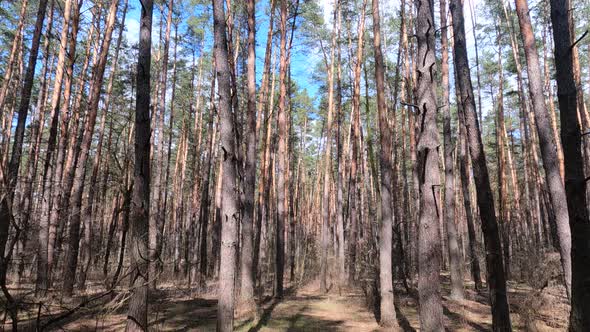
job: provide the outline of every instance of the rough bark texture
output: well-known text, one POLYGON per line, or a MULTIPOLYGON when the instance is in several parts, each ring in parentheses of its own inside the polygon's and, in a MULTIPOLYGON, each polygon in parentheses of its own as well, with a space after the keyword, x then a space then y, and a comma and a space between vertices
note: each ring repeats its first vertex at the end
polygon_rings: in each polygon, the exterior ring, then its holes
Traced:
MULTIPOLYGON (((349 138, 352 148, 350 172, 349 199, 350 212, 349 219, 349 264, 349 283, 353 284, 356 279, 357 246, 359 231, 359 224, 362 219, 360 218, 363 205, 361 198, 361 187, 358 182, 357 176, 363 165, 362 162, 364 158, 361 158, 362 153, 361 144, 360 97, 361 71, 363 60, 363 41, 365 22, 365 12, 367 0, 364 0, 361 8, 360 19, 357 31, 358 41, 355 63, 354 61, 353 76, 352 107, 351 133, 349 138), (359 160, 361 164, 359 168, 359 160)), ((350 50, 352 58, 352 45, 350 50)))
POLYGON ((287 214, 285 200, 285 181, 287 170, 287 138, 288 134, 287 121, 287 106, 286 102, 287 94, 287 52, 286 40, 287 42, 286 30, 288 10, 287 5, 287 0, 280 0, 280 49, 279 82, 278 128, 278 149, 277 153, 278 163, 278 167, 276 171, 277 219, 275 230, 275 279, 274 296, 280 299, 283 295, 283 285, 284 263, 285 249, 284 236, 285 223, 287 214))
POLYGON ((45 14, 47 7, 47 0, 40 0, 31 45, 28 63, 23 85, 20 94, 21 97, 18 109, 13 147, 8 167, 8 175, 1 172, 0 179, 0 221, 0 283, 4 296, 8 301, 7 307, 12 319, 13 330, 16 330, 18 321, 16 313, 16 308, 13 309, 12 298, 6 287, 6 276, 10 259, 10 255, 6 253, 6 245, 8 241, 10 224, 13 217, 11 211, 11 207, 14 196, 15 188, 18 176, 24 139, 25 126, 27 119, 38 53, 45 14))
POLYGON ((418 78, 416 96, 417 103, 416 110, 421 116, 421 122, 417 145, 419 173, 420 205, 418 231, 418 290, 420 307, 419 311, 421 329, 428 331, 440 331, 444 330, 439 276, 440 272, 441 243, 439 228, 439 218, 440 212, 438 208, 440 180, 438 158, 439 139, 436 118, 438 110, 436 99, 436 86, 435 75, 436 69, 435 46, 434 2, 430 0, 420 0, 417 6, 416 32, 417 40, 417 69, 418 78))
POLYGON ((149 268, 149 259, 150 255, 148 242, 149 238, 150 178, 150 136, 151 132, 150 109, 150 76, 151 54, 151 37, 153 6, 153 0, 141 0, 141 10, 140 31, 138 52, 136 106, 135 117, 135 153, 134 182, 131 206, 130 227, 130 246, 131 268, 130 272, 131 288, 131 295, 127 317, 126 331, 146 331, 148 327, 147 323, 149 268))
POLYGON ((460 119, 460 134, 459 163, 463 202, 465 213, 465 220, 467 228, 469 243, 469 255, 472 281, 473 280, 476 291, 482 291, 483 289, 481 277, 481 271, 478 254, 479 250, 479 240, 476 234, 471 196, 469 188, 469 173, 468 150, 466 132, 464 121, 460 119))
POLYGON ((231 90, 231 70, 229 65, 226 30, 226 17, 222 0, 213 0, 214 34, 215 46, 214 50, 215 62, 215 67, 218 83, 218 106, 220 117, 220 143, 223 172, 221 188, 221 194, 223 201, 220 212, 221 236, 218 306, 218 321, 217 330, 221 332, 233 332, 233 323, 235 292, 235 285, 238 237, 238 201, 236 175, 237 150, 235 144, 235 131, 231 103, 232 93, 237 93, 231 90))
POLYGON ((337 28, 336 29, 339 1, 336 0, 334 10, 334 28, 332 32, 331 55, 328 70, 328 107, 326 123, 326 141, 324 155, 323 190, 322 195, 322 209, 321 244, 320 279, 320 291, 323 293, 327 292, 327 278, 330 223, 330 195, 332 167, 332 142, 334 99, 334 69, 337 28))
POLYGON ((36 294, 44 296, 49 286, 49 268, 51 257, 49 254, 49 223, 51 184, 53 171, 52 162, 55 150, 57 131, 58 118, 59 116, 58 109, 61 96, 61 87, 63 82, 66 52, 72 4, 73 0, 66 0, 64 6, 64 13, 62 29, 60 37, 60 44, 54 80, 54 86, 50 106, 50 117, 51 121, 47 145, 45 163, 43 177, 43 190, 41 208, 41 214, 38 249, 36 288, 36 294))
POLYGON ((534 35, 530 18, 527 0, 515 0, 516 6, 527 64, 529 88, 536 124, 546 181, 557 227, 557 232, 559 243, 559 248, 567 293, 571 298, 571 240, 566 195, 560 172, 560 164, 558 156, 557 144, 554 138, 549 114, 545 102, 545 96, 540 65, 534 35))
POLYGON ((463 113, 461 116, 465 119, 466 134, 469 150, 473 164, 473 170, 477 191, 477 200, 480 212, 486 250, 487 278, 490 302, 492 310, 492 327, 494 331, 511 331, 511 327, 506 284, 498 226, 494 207, 494 203, 482 140, 479 128, 470 74, 465 35, 463 11, 463 5, 461 0, 451 0, 450 6, 453 22, 455 58, 455 62, 457 73, 457 85, 460 95, 463 113))
POLYGON ((572 53, 573 37, 571 33, 573 24, 570 9, 572 3, 568 0, 551 0, 551 17, 555 47, 554 51, 561 127, 561 137, 565 163, 565 186, 572 238, 571 258, 572 262, 571 307, 569 331, 588 331, 590 327, 590 290, 588 286, 590 279, 590 222, 586 202, 586 193, 585 186, 588 184, 584 177, 584 164, 581 151, 581 134, 577 111, 577 91, 574 78, 572 53))
POLYGON ((248 34, 247 85, 248 92, 247 101, 247 127, 245 136, 246 140, 246 155, 244 175, 244 194, 245 198, 243 203, 242 224, 241 273, 241 300, 248 305, 248 310, 253 310, 255 305, 254 298, 253 244, 253 232, 254 210, 256 175, 256 152, 257 142, 256 119, 256 68, 255 37, 256 31, 255 8, 255 0, 248 0, 247 4, 248 34))
POLYGON ((392 143, 392 134, 388 119, 388 111, 385 96, 384 67, 384 62, 381 45, 381 32, 380 27, 379 0, 372 0, 373 32, 373 40, 375 64, 375 77, 377 93, 377 105, 381 147, 379 156, 381 172, 380 198, 382 215, 380 227, 379 249, 380 309, 380 325, 389 328, 398 328, 394 303, 392 268, 392 234, 394 218, 393 209, 392 191, 395 190, 393 186, 392 143))
POLYGON ((81 152, 78 161, 75 173, 70 205, 72 216, 70 220, 68 253, 66 262, 67 266, 65 272, 63 288, 65 295, 71 296, 77 268, 80 234, 80 227, 82 198, 86 173, 86 164, 90 151, 101 93, 102 84, 113 30, 115 21, 118 4, 118 0, 112 0, 105 28, 104 35, 97 65, 92 80, 87 118, 81 145, 81 152))
POLYGON ((444 216, 447 235, 447 245, 449 260, 451 279, 451 298, 456 299, 464 299, 464 294, 463 277, 461 257, 458 242, 457 227, 455 223, 455 177, 453 153, 454 147, 452 141, 451 118, 449 103, 449 82, 447 18, 446 0, 440 0, 440 7, 441 12, 440 16, 442 57, 441 69, 443 98, 441 107, 443 114, 444 157, 445 178, 444 203, 444 216))

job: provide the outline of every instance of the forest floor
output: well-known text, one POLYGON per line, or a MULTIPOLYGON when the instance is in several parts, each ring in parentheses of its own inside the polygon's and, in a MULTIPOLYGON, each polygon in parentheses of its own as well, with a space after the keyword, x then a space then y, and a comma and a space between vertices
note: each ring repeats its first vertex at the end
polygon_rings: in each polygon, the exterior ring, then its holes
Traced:
MULTIPOLYGON (((366 308, 364 294, 358 289, 340 289, 332 286, 327 294, 319 294, 319 283, 315 281, 297 288, 290 287, 282 300, 274 300, 269 297, 260 304, 260 309, 256 319, 236 319, 236 330, 245 332, 288 331, 381 331, 372 312, 366 308)), ((192 294, 187 290, 180 290, 172 285, 163 285, 150 300, 149 317, 150 331, 215 331, 217 310, 213 284, 209 288, 209 294, 192 294)), ((547 287, 540 293, 522 285, 510 283, 509 297, 513 329, 519 331, 565 331, 567 327, 568 305, 562 287, 555 286, 547 287)), ((69 311, 65 308, 76 308, 68 316, 46 327, 45 330, 68 331, 124 331, 126 315, 124 300, 110 295, 98 298, 97 294, 80 297, 55 307, 54 314, 40 317, 41 325, 69 311), (83 308, 76 307, 85 303, 83 308)), ((491 315, 486 296, 473 291, 473 284, 466 283, 466 299, 461 301, 448 299, 448 278, 443 275, 443 309, 447 331, 491 331, 491 315)), ((407 293, 400 290, 396 295, 396 308, 398 321, 403 331, 419 331, 419 318, 416 292, 407 293)), ((35 330, 38 320, 34 313, 20 319, 19 331, 35 330)), ((5 323, 0 329, 9 329, 9 325, 5 323)))

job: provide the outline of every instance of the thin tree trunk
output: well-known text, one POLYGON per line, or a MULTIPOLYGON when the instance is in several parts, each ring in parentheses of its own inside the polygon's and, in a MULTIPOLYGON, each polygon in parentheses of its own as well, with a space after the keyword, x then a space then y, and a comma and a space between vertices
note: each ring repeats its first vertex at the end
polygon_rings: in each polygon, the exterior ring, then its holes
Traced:
POLYGON ((277 156, 278 160, 277 177, 277 220, 275 232, 275 245, 276 249, 275 256, 275 281, 274 294, 276 298, 282 298, 283 292, 284 257, 285 253, 284 242, 284 230, 286 217, 285 204, 285 181, 287 169, 287 137, 288 133, 287 128, 287 106, 286 102, 287 94, 286 78, 287 68, 287 47, 286 43, 287 39, 286 32, 288 9, 286 0, 280 0, 280 23, 279 27, 280 35, 280 41, 279 94, 278 117, 278 147, 277 156))
MULTIPOLYGON (((175 118, 174 114, 175 110, 176 85, 177 81, 177 60, 178 38, 178 23, 174 22, 174 26, 175 32, 173 53, 172 84, 172 89, 170 103, 170 112, 168 128, 168 137, 166 159, 166 168, 163 183, 163 188, 164 194, 161 229, 163 238, 164 238, 164 229, 167 211, 169 194, 168 185, 170 181, 170 168, 172 153, 172 145, 174 129, 174 122, 175 118)), ((172 208, 172 217, 170 219, 173 221, 169 228, 172 229, 173 237, 178 239, 179 231, 179 227, 174 216, 174 208, 172 208)), ((173 269, 176 275, 177 270, 178 246, 178 241, 173 239, 171 247, 174 247, 173 264, 173 269)), ((182 153, 180 146, 177 150, 177 156, 182 153)), ((162 249, 164 244, 162 240, 160 244, 160 252, 162 249)), ((174 206, 174 197, 172 197, 172 207, 174 206)), ((177 166, 175 169, 175 175, 177 175, 177 166)))
MULTIPOLYGON (((349 223, 350 230, 349 235, 349 284, 353 284, 356 279, 357 257, 357 247, 359 227, 359 218, 360 212, 363 207, 361 199, 360 201, 361 188, 358 183, 358 162, 362 157, 362 151, 360 145, 361 138, 360 111, 360 92, 361 68, 363 60, 363 42, 365 19, 365 12, 367 0, 363 0, 360 14, 360 20, 357 31, 358 41, 356 58, 353 70, 352 98, 351 123, 351 135, 350 139, 352 148, 351 155, 351 165, 349 177, 350 181, 349 190, 349 204, 350 208, 349 223)), ((352 46, 350 51, 352 57, 352 46)), ((362 163, 360 168, 362 169, 362 163)))
MULTIPOLYGON (((199 266, 199 286, 201 287, 205 286, 205 280, 207 273, 208 264, 207 247, 207 233, 210 215, 210 187, 211 170, 213 167, 213 153, 216 130, 215 121, 216 115, 214 103, 215 103, 215 87, 216 74, 212 72, 210 103, 208 130, 209 136, 208 140, 209 144, 203 175, 204 182, 202 188, 202 193, 199 212, 200 212, 200 216, 199 221, 201 230, 199 243, 200 247, 199 251, 200 255, 199 266)), ((216 60, 214 56, 213 61, 214 65, 216 60)), ((194 199, 196 200, 197 195, 194 195, 194 199)))
POLYGON ((503 243, 503 255, 506 278, 510 279, 510 234, 509 230, 510 224, 509 211, 507 198, 506 163, 506 158, 505 143, 503 133, 505 131, 504 110, 504 75, 503 70, 501 46, 500 42, 501 38, 499 27, 496 25, 496 39, 498 46, 498 64, 499 68, 498 73, 498 95, 496 99, 497 111, 495 120, 496 124, 496 130, 497 168, 498 208, 498 215, 501 232, 501 236, 503 243))
POLYGON ((372 0, 373 32, 373 41, 375 65, 375 76, 377 95, 377 107, 379 120, 380 142, 381 148, 379 157, 381 172, 380 196, 381 212, 379 247, 380 315, 380 325, 387 328, 398 329, 398 325, 394 305, 392 266, 392 233, 395 216, 392 210, 394 204, 393 197, 394 186, 393 188, 392 141, 392 132, 387 118, 388 112, 385 96, 384 61, 381 46, 381 35, 379 5, 378 0, 372 0))
MULTIPOLYGON (((6 276, 10 260, 11 248, 6 254, 6 245, 8 241, 10 224, 13 217, 11 211, 12 201, 14 197, 14 190, 17 182, 21 158, 25 127, 29 106, 41 34, 47 6, 47 0, 40 0, 31 46, 24 84, 21 90, 17 121, 17 125, 15 131, 15 138, 8 168, 8 174, 0 176, 2 196, 0 200, 0 283, 4 296, 8 301, 7 308, 11 317, 13 330, 16 331, 18 322, 17 314, 17 310, 13 303, 13 299, 6 287, 6 276)), ((23 4, 23 8, 26 8, 26 0, 23 4)))
MULTIPOLYGON (((473 0, 468 0, 470 10, 471 24, 471 28, 474 40, 475 59, 476 65, 477 88, 478 98, 478 109, 482 110, 482 97, 481 99, 482 94, 480 72, 479 49, 478 45, 477 26, 477 15, 475 11, 476 9, 474 6, 473 0)), ((483 124, 483 112, 480 112, 479 116, 479 120, 480 130, 483 134, 483 127, 481 127, 483 124)))
POLYGON ((467 55, 463 11, 463 6, 460 0, 451 0, 450 9, 453 20, 455 67, 457 71, 457 84, 460 94, 463 113, 461 116, 465 118, 466 135, 469 146, 469 150, 473 164, 474 178, 478 189, 477 200, 482 221, 482 227, 486 247, 487 277, 492 314, 492 330, 497 331, 511 331, 512 327, 510 321, 506 282, 504 271, 497 220, 495 214, 494 203, 482 140, 477 118, 470 75, 470 69, 467 55))
POLYGON ((332 155, 331 151, 332 145, 332 135, 334 100, 334 88, 333 84, 334 78, 334 67, 336 46, 337 26, 338 21, 337 16, 339 9, 340 2, 335 0, 334 9, 334 27, 332 33, 330 64, 328 70, 328 107, 326 124, 326 137, 324 161, 322 204, 322 222, 320 240, 321 247, 320 270, 320 292, 327 293, 328 256, 330 217, 330 188, 332 169, 331 165, 332 155))
POLYGON ((571 235, 569 225, 569 217, 567 207, 566 193, 560 172, 560 165, 557 148, 557 144, 554 138, 549 116, 544 99, 543 83, 534 34, 530 18, 527 0, 515 0, 517 13, 526 57, 529 88, 535 119, 547 185, 557 228, 562 266, 567 294, 571 299, 571 235))
POLYGON ((254 283, 255 285, 253 266, 253 231, 256 177, 256 155, 257 145, 256 110, 256 35, 255 0, 248 0, 246 5, 247 9, 248 33, 247 86, 247 120, 245 137, 246 141, 246 156, 244 172, 244 197, 242 217, 241 274, 241 285, 240 292, 241 300, 245 305, 245 309, 251 312, 255 309, 254 294, 254 283))
POLYGON ((149 257, 150 257, 148 240, 149 236, 150 178, 150 135, 151 131, 150 118, 150 76, 151 54, 151 37, 153 6, 153 0, 141 0, 141 13, 139 46, 138 51, 136 109, 135 120, 135 157, 133 193, 131 205, 130 227, 131 241, 130 246, 131 268, 130 272, 131 290, 126 328, 126 332, 146 331, 148 327, 147 323, 149 268, 149 257))
POLYGON ((559 167, 561 176, 563 182, 565 176, 563 151, 557 125, 554 97, 554 93, 551 78, 552 73, 549 68, 549 64, 550 62, 548 54, 548 50, 550 46, 547 41, 547 37, 549 34, 549 21, 544 26, 542 34, 543 56, 544 91, 547 98, 547 104, 551 121, 551 126, 556 147, 559 167))
POLYGON ((37 261, 36 295, 41 296, 45 295, 49 286, 49 264, 50 258, 48 250, 49 240, 49 222, 51 185, 53 170, 53 166, 52 162, 54 155, 56 142, 58 118, 59 116, 58 109, 61 96, 61 87, 63 82, 68 32, 69 28, 71 13, 71 9, 73 0, 66 0, 64 6, 64 13, 62 31, 61 30, 59 52, 56 67, 53 92, 51 99, 50 110, 50 127, 43 176, 41 212, 38 250, 37 261))
POLYGON ((157 115, 156 126, 154 134, 153 167, 154 171, 152 179, 154 183, 152 190, 152 211, 155 213, 151 216, 150 235, 150 248, 154 250, 152 259, 155 263, 150 265, 150 288, 156 289, 158 277, 162 269, 160 256, 163 244, 163 232, 165 220, 165 211, 166 207, 162 205, 163 198, 167 189, 164 184, 164 180, 165 172, 163 171, 164 165, 164 121, 166 110, 167 88, 170 37, 171 35, 172 16, 174 7, 174 0, 170 0, 167 4, 168 9, 166 21, 166 27, 164 35, 160 34, 163 39, 162 45, 163 49, 159 87, 157 101, 158 103, 154 111, 157 115))
MULTIPOLYGON (((27 11, 28 0, 23 0, 21 4, 20 16, 16 29, 7 62, 3 80, 0 89, 0 109, 4 109, 6 105, 6 99, 11 89, 11 84, 13 81, 14 76, 13 72, 15 68, 18 68, 18 64, 19 58, 23 55, 18 51, 22 50, 23 34, 27 11)), ((12 123, 10 120, 9 124, 9 128, 11 127, 12 123)), ((6 144, 8 147, 9 140, 9 136, 6 144)), ((10 133, 9 129, 8 133, 10 133)))
POLYGON ((238 232, 238 202, 236 176, 236 166, 237 150, 235 145, 234 128, 234 123, 232 115, 231 94, 231 69, 229 65, 226 31, 226 18, 223 0, 213 0, 214 33, 215 45, 215 66, 219 87, 218 92, 219 100, 218 104, 220 115, 220 146, 223 153, 222 166, 223 164, 222 190, 223 204, 221 208, 221 220, 216 221, 221 224, 221 250, 220 254, 221 260, 219 275, 219 284, 218 317, 217 330, 221 332, 233 332, 233 323, 235 292, 235 285, 238 232))
POLYGON ((66 264, 67 266, 64 275, 63 291, 66 296, 72 296, 78 261, 80 231, 81 209, 86 171, 86 162, 90 153, 90 149, 92 142, 100 98, 103 79, 113 30, 118 6, 118 0, 112 0, 109 10, 108 16, 105 27, 104 36, 101 46, 98 61, 94 71, 88 104, 88 112, 84 131, 84 135, 81 142, 81 150, 74 177, 70 204, 71 214, 69 232, 69 239, 66 264))
POLYGON ((273 107, 268 106, 270 98, 270 104, 274 104, 274 88, 276 72, 275 67, 275 62, 276 54, 272 54, 272 38, 275 1, 271 0, 269 24, 269 30, 267 36, 267 41, 264 66, 264 71, 261 89, 261 99, 258 105, 260 115, 264 109, 265 125, 264 131, 260 133, 265 135, 262 141, 261 152, 262 160, 259 183, 259 194, 258 211, 255 228, 253 250, 253 269, 255 283, 259 280, 258 276, 262 230, 262 220, 268 220, 268 198, 269 194, 268 189, 269 168, 271 130, 273 122, 273 107))
POLYGON ((457 237, 457 227, 455 223, 455 176, 453 152, 454 148, 452 141, 451 118, 449 103, 449 82, 447 18, 446 0, 440 0, 440 7, 441 12, 440 16, 442 57, 441 69, 443 97, 441 106, 443 113, 444 158, 445 179, 444 202, 444 214, 447 236, 447 246, 449 258, 451 278, 451 298, 458 300, 464 299, 464 291, 462 265, 457 237))

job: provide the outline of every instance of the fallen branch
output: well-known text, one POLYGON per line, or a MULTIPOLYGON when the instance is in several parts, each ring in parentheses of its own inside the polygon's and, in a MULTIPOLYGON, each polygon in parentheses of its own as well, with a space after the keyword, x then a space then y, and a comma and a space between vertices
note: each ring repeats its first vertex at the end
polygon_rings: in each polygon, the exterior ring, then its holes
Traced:
POLYGON ((46 323, 39 328, 39 331, 43 331, 49 327, 49 326, 54 324, 70 316, 80 309, 85 307, 89 304, 110 294, 114 291, 110 290, 105 292, 80 303, 80 304, 73 308, 51 319, 46 323))

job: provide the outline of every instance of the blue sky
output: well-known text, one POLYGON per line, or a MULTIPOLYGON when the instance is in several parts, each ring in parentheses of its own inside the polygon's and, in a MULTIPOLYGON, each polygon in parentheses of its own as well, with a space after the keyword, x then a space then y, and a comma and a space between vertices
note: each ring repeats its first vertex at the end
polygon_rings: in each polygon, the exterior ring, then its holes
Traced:
MULTIPOLYGON (((292 77, 301 88, 305 88, 312 97, 318 102, 320 96, 318 96, 319 84, 313 78, 312 72, 317 67, 318 63, 323 62, 323 57, 319 48, 315 50, 305 49, 296 33, 293 44, 291 67, 292 77)), ((259 85, 262 77, 263 65, 269 20, 266 11, 268 7, 268 0, 258 0, 257 5, 257 57, 257 78, 259 85)), ((137 42, 138 37, 140 13, 139 7, 136 2, 130 2, 130 9, 126 18, 126 28, 125 37, 132 43, 137 42)), ((474 45, 471 25, 471 16, 469 10, 468 1, 465 1, 465 22, 469 57, 474 59, 474 45)), ((332 12, 335 0, 316 0, 321 10, 327 30, 331 29, 332 12)), ((400 0, 381 0, 381 12, 386 13, 398 12, 400 4, 400 0)), ((154 42, 158 42, 158 26, 159 18, 156 14, 160 11, 155 7, 154 13, 152 37, 154 42)), ((389 45, 386 54, 393 62, 395 55, 395 45, 389 45)), ((472 0, 476 8, 481 8, 482 0, 472 0)), ((208 34, 209 39, 206 43, 205 48, 209 49, 212 45, 211 35, 208 34)), ((385 32, 383 33, 398 33, 395 31, 385 32)), ((474 60, 471 66, 475 66, 474 60)), ((274 52, 278 52, 277 47, 274 52)))
MULTIPOLYGON (((311 78, 311 73, 318 61, 323 61, 318 52, 302 52, 302 46, 298 41, 296 33, 293 43, 292 60, 292 77, 301 88, 305 88, 311 96, 315 97, 318 93, 319 85, 311 78)), ((262 73, 263 69, 269 23, 269 18, 265 11, 268 6, 267 0, 257 1, 257 36, 257 46, 256 50, 257 62, 257 78, 259 85, 262 78, 262 73)), ((131 5, 126 17, 125 26, 125 37, 131 44, 136 43, 138 39, 140 14, 139 6, 135 5, 132 9, 131 5)), ((158 42, 158 36, 159 10, 154 7, 154 14, 152 36, 154 44, 158 42)), ((209 49, 212 45, 212 40, 206 42, 205 48, 209 49)), ((274 51, 278 53, 278 48, 275 47, 274 51)), ((277 22, 275 17, 275 30, 277 22)))

